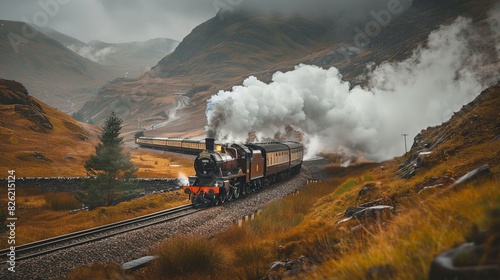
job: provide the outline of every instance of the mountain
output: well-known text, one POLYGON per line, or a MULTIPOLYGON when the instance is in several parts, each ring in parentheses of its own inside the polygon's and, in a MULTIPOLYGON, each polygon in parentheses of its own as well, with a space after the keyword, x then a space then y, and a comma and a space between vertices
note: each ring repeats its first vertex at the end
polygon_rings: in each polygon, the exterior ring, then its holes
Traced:
POLYGON ((325 24, 307 19, 297 18, 271 18, 267 16, 253 16, 247 13, 236 12, 225 17, 222 21, 216 16, 196 28, 182 41, 177 50, 160 61, 150 72, 151 77, 167 77, 190 76, 201 79, 222 79, 230 77, 236 77, 243 73, 259 71, 264 67, 286 61, 303 57, 305 53, 316 51, 320 49, 321 43, 325 42, 328 28, 325 24))
POLYGON ((96 127, 78 122, 66 114, 47 105, 30 95, 27 89, 20 83, 10 80, 0 79, 0 138, 2 142, 0 149, 1 165, 4 170, 9 170, 15 168, 17 177, 38 176, 73 176, 86 174, 82 164, 88 159, 90 154, 95 152, 94 147, 98 140, 97 135, 99 133, 96 127))
POLYGON ((95 40, 91 41, 87 44, 60 33, 49 32, 41 31, 46 35, 58 41, 68 48, 81 56, 86 58, 94 62, 110 67, 119 73, 121 77, 127 77, 134 78, 139 76, 150 70, 152 66, 156 65, 164 56, 174 51, 179 42, 168 38, 157 38, 144 41, 140 41, 124 43, 108 43, 95 40))
POLYGON ((434 5, 426 1, 409 8, 398 17, 394 16, 387 26, 378 25, 377 36, 360 35, 356 30, 377 22, 372 18, 367 22, 356 22, 346 25, 332 19, 318 19, 254 14, 237 10, 225 14, 223 20, 217 16, 196 27, 179 45, 174 52, 165 57, 147 73, 136 79, 118 79, 106 84, 95 98, 87 103, 80 112, 87 120, 91 119, 99 124, 111 110, 121 112, 124 119, 124 130, 131 132, 146 129, 156 129, 152 133, 158 135, 181 136, 204 135, 206 100, 220 90, 229 90, 235 85, 240 85, 245 78, 252 75, 267 83, 275 72, 292 70, 294 66, 302 63, 315 65, 325 68, 336 66, 344 78, 353 85, 366 85, 367 65, 377 65, 385 61, 398 61, 408 58, 419 45, 425 44, 431 31, 438 29, 440 25, 450 23, 460 15, 472 18, 474 22, 484 21, 488 16, 487 12, 496 2, 491 0, 470 1, 456 0, 452 1, 440 1, 434 5))
POLYGON ((73 46, 79 48, 85 47, 89 45, 77 39, 59 32, 51 28, 44 26, 36 26, 36 29, 43 34, 48 37, 62 44, 67 47, 68 46, 73 46))
POLYGON ((51 106, 70 113, 80 106, 97 92, 99 88, 107 81, 117 77, 118 72, 82 57, 73 52, 57 41, 46 36, 29 25, 19 22, 1 20, 0 25, 0 78, 11 79, 23 82, 31 93, 51 106))
POLYGON ((179 43, 178 41, 166 38, 157 38, 144 41, 140 41, 124 43, 108 43, 96 40, 85 43, 79 40, 61 33, 53 29, 46 27, 36 27, 40 32, 48 37, 57 41, 69 49, 83 57, 112 69, 115 73, 119 73, 121 77, 128 77, 133 78, 142 75, 169 53, 173 52, 179 43))
POLYGON ((152 66, 156 65, 164 56, 174 51, 179 42, 171 39, 163 38, 156 38, 141 42, 143 41, 124 43, 107 43, 95 40, 90 42, 87 48, 76 48, 69 44, 68 47, 81 55, 101 64, 111 66, 118 69, 123 73, 123 77, 135 78, 150 70, 152 66))

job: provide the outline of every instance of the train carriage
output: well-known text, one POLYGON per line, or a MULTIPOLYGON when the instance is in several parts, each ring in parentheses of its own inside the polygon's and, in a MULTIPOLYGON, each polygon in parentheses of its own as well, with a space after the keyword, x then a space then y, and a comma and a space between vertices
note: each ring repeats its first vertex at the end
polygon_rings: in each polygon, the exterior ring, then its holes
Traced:
POLYGON ((285 141, 287 142, 283 142, 283 144, 288 146, 290 150, 290 169, 292 173, 298 173, 301 167, 303 160, 304 153, 304 149, 302 145, 298 142, 294 141, 285 141))
POLYGON ((268 143, 264 143, 250 144, 248 146, 252 148, 260 151, 265 159, 264 176, 270 180, 275 181, 274 175, 275 176, 282 173, 286 171, 290 168, 290 148, 286 145, 282 143, 276 142, 272 142, 268 143))
POLYGON ((182 138, 167 138, 167 139, 165 143, 165 148, 167 148, 168 150, 169 146, 172 150, 178 150, 182 148, 182 138))
POLYGON ((181 140, 181 147, 188 152, 200 152, 200 141, 202 140, 196 139, 185 139, 181 140))
MULTIPOLYGON (((143 137, 135 138, 135 143, 139 146, 143 148, 149 148, 163 150, 172 151, 181 153, 192 154, 198 154, 205 149, 205 140, 197 139, 170 138, 160 137, 143 137)), ((219 143, 215 143, 215 151, 220 152, 223 145, 219 143)))

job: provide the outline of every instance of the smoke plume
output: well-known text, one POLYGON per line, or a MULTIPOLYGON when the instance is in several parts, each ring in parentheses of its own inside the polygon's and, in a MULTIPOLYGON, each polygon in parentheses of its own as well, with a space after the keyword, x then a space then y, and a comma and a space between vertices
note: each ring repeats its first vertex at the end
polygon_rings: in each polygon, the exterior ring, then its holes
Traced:
POLYGON ((361 152, 366 158, 378 161, 389 159, 404 152, 402 133, 407 133, 412 137, 425 127, 438 124, 446 120, 463 105, 473 100, 483 89, 494 81, 485 81, 483 75, 480 71, 482 63, 481 55, 475 54, 471 46, 477 37, 469 19, 459 17, 450 26, 443 26, 430 34, 427 46, 416 49, 411 57, 403 61, 395 63, 383 63, 371 71, 368 88, 357 87, 352 88, 348 82, 343 81, 337 68, 323 69, 319 67, 307 65, 297 65, 293 71, 284 73, 278 72, 274 74, 271 83, 265 84, 253 76, 246 79, 241 86, 236 86, 230 91, 220 91, 208 100, 206 115, 208 120, 207 131, 217 134, 218 139, 244 142, 249 132, 255 131, 258 137, 272 137, 278 132, 284 133, 285 126, 289 125, 303 134, 309 157, 325 150, 340 150, 357 155, 361 152))

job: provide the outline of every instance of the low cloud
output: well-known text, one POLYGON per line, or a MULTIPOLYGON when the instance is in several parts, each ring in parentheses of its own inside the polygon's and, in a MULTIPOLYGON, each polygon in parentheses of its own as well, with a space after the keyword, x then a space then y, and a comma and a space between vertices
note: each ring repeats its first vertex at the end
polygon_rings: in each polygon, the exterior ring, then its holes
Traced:
POLYGON ((109 55, 117 52, 117 49, 113 47, 106 47, 101 49, 97 49, 91 46, 78 47, 73 45, 69 45, 68 48, 79 55, 88 59, 95 62, 102 64, 107 64, 107 60, 109 55))

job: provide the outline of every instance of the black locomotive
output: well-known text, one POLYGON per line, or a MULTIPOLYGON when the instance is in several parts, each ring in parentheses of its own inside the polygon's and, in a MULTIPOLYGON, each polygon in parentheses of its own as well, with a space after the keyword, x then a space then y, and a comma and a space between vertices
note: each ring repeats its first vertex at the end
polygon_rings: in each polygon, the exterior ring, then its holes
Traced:
POLYGON ((215 150, 214 138, 206 138, 206 149, 197 156, 194 162, 194 168, 196 172, 196 176, 189 177, 189 186, 183 186, 183 190, 191 196, 191 200, 195 206, 206 204, 216 205, 237 198, 242 194, 249 193, 278 181, 283 180, 299 172, 303 161, 303 145, 296 141, 241 144, 235 143, 221 146, 220 152, 215 150))

